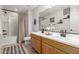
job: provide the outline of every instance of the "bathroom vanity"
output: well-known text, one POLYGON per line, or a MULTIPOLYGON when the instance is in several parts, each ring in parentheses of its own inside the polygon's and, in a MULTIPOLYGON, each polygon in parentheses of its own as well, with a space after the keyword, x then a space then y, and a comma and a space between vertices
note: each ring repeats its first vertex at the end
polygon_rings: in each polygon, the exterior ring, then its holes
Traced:
POLYGON ((66 37, 62 37, 61 38, 60 33, 51 32, 53 33, 50 35, 46 35, 45 33, 37 32, 32 32, 31 35, 31 45, 33 49, 37 52, 41 54, 78 54, 79 52, 79 35, 67 34, 67 36, 66 37))

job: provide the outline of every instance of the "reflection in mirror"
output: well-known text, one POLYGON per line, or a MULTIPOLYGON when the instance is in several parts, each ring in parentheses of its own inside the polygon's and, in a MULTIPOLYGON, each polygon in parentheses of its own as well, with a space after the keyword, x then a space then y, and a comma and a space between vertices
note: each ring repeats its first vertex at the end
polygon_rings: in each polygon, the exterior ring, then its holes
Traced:
POLYGON ((40 31, 43 27, 46 31, 46 28, 50 27, 50 31, 59 32, 62 30, 64 30, 65 32, 65 30, 69 33, 79 33, 79 6, 78 5, 76 6, 72 5, 74 6, 68 5, 61 5, 59 6, 58 4, 57 6, 47 9, 44 11, 40 13, 38 14, 40 14, 39 21, 39 25, 40 31))

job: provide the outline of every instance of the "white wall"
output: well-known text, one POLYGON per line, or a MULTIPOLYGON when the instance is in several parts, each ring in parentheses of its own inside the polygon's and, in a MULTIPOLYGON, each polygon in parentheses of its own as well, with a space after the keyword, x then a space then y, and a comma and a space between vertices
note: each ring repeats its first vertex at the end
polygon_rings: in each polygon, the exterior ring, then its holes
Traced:
POLYGON ((32 30, 34 31, 38 31, 39 29, 39 14, 37 12, 33 14, 33 20, 32 18, 33 22, 32 24, 33 26, 32 30), (36 19, 36 24, 34 26, 34 19, 36 19))
POLYGON ((30 36, 31 31, 32 33, 33 23, 32 12, 32 10, 30 9, 28 9, 27 17, 28 21, 27 20, 28 24, 27 22, 28 26, 28 35, 26 36, 30 36))

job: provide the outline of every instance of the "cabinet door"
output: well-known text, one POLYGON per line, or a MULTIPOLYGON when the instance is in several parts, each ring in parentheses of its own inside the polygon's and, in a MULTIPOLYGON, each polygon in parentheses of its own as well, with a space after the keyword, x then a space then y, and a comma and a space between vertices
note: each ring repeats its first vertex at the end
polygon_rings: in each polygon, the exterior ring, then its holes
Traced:
POLYGON ((31 44, 34 49, 39 53, 41 53, 41 41, 37 39, 33 38, 31 40, 31 44))
POLYGON ((55 48, 55 54, 64 54, 66 53, 60 50, 55 48))
POLYGON ((33 38, 31 38, 31 44, 32 48, 35 48, 35 39, 33 38))
POLYGON ((42 43, 42 53, 45 54, 54 54, 54 48, 51 46, 45 43, 42 43))

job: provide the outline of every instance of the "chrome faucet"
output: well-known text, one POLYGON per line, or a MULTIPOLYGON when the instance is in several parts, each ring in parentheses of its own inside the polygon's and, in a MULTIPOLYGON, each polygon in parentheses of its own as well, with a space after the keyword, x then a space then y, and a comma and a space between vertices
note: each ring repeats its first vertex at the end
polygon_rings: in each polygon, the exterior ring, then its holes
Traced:
POLYGON ((60 36, 65 37, 66 37, 66 34, 67 30, 60 30, 60 36))

